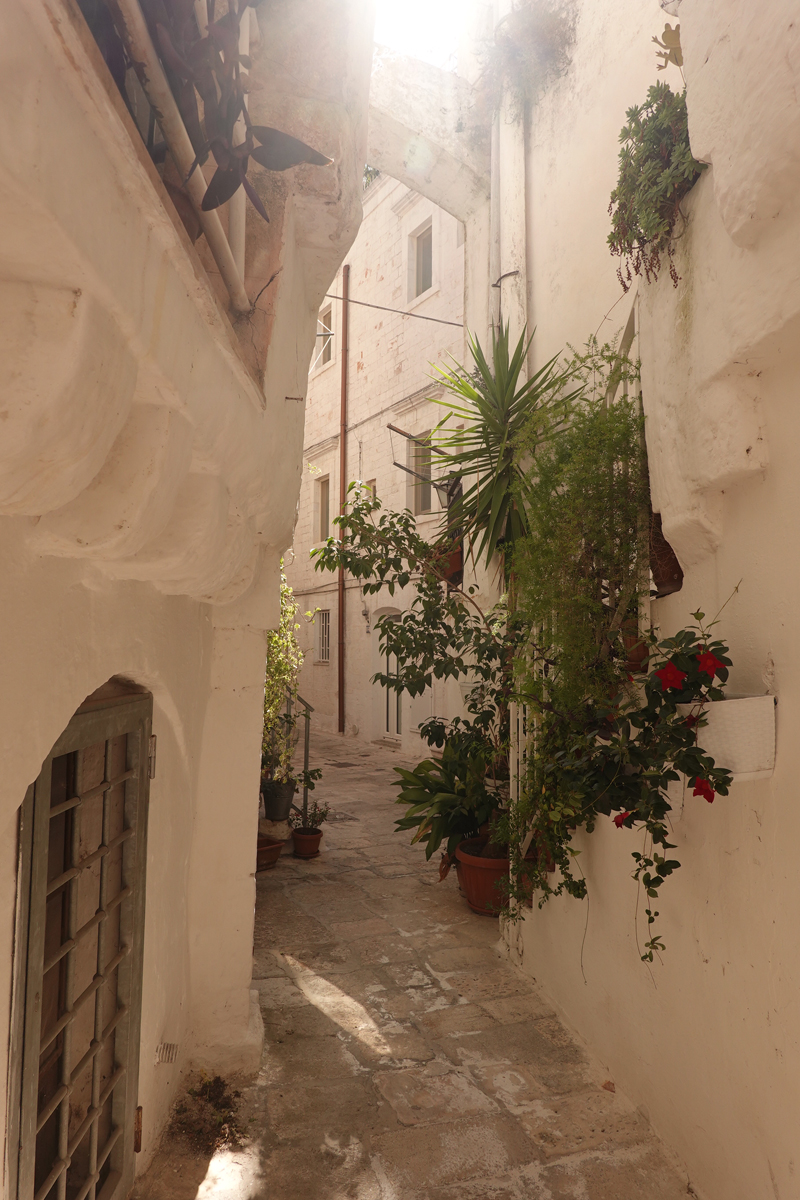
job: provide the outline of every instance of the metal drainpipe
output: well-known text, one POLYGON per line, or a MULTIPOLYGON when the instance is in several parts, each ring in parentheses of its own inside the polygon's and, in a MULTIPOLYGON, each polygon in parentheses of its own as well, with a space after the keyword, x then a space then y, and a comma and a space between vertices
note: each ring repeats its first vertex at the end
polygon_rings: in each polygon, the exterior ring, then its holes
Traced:
MULTIPOLYGON (((124 39, 133 62, 138 65, 141 85, 157 114, 159 123, 177 167, 185 178, 195 160, 195 153, 178 108, 163 72, 137 0, 117 0, 117 6, 124 24, 124 39)), ((207 184, 199 166, 186 184, 186 190, 194 206, 214 260, 217 265, 235 311, 242 313, 249 312, 251 306, 229 244, 216 211, 204 212, 201 207, 207 184)))
MULTIPOLYGON (((349 302, 349 287, 350 265, 345 263, 342 272, 342 309, 340 418, 339 509, 341 516, 345 511, 347 481, 346 477, 347 463, 346 447, 347 415, 349 302)), ((338 610, 337 615, 338 637, 338 653, 337 657, 338 677, 338 731, 343 734, 345 730, 345 590, 344 569, 340 566, 338 576, 338 610)), ((343 537, 343 532, 340 526, 339 531, 340 542, 343 537)))

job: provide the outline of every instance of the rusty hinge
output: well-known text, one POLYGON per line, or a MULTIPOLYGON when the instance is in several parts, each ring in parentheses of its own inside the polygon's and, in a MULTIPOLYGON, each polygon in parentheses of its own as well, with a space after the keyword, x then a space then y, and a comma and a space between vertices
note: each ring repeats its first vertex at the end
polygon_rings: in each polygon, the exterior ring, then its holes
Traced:
POLYGON ((152 734, 149 739, 148 771, 148 775, 151 780, 155 777, 156 763, 157 736, 152 734))
POLYGON ((140 1105, 135 1109, 134 1130, 134 1152, 139 1153, 142 1148, 142 1106, 140 1105))

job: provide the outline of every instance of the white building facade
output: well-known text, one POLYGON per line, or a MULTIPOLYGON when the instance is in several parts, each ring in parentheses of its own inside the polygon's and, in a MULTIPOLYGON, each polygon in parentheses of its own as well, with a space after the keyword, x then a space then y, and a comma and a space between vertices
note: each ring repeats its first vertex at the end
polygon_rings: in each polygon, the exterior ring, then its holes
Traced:
MULTIPOLYGON (((288 14, 246 11, 252 118, 323 148, 334 163, 254 180, 272 222, 234 202, 203 216, 207 235, 196 242, 187 230, 199 217, 178 185, 187 162, 170 179, 147 149, 164 133, 177 163, 189 139, 166 135, 170 109, 163 95, 149 132, 141 85, 126 74, 124 99, 79 6, 65 0, 18 0, 0 12, 1 111, 0 460, 2 799, 0 851, 0 1030, 5 1138, 3 1195, 18 1200, 48 1195, 94 1195, 121 1200, 150 1159, 185 1070, 254 1068, 263 1036, 251 988, 255 856, 266 633, 278 620, 280 553, 290 539, 301 469, 304 396, 319 304, 358 227, 372 30, 369 5, 350 0, 336 8, 304 0, 288 14)), ((135 0, 124 0, 130 54, 151 89, 164 75, 135 0)))
MULTIPOLYGON (((685 572, 681 591, 652 603, 651 619, 665 637, 689 623, 695 609, 714 614, 731 595, 720 630, 732 648, 731 693, 778 697, 775 771, 767 778, 740 781, 711 807, 690 796, 674 816, 674 839, 683 869, 664 891, 660 923, 669 951, 650 971, 640 960, 635 931, 636 893, 630 858, 636 836, 607 825, 576 837, 592 906, 564 897, 532 910, 509 938, 513 955, 546 988, 567 1024, 587 1041, 665 1141, 683 1158, 697 1193, 709 1200, 784 1200, 800 1196, 797 1131, 800 1114, 800 957, 796 935, 800 905, 794 862, 800 758, 792 732, 800 700, 800 653, 793 615, 799 569, 794 536, 798 495, 796 394, 800 375, 800 106, 800 24, 789 0, 768 3, 635 0, 563 5, 568 65, 544 81, 522 121, 518 95, 506 88, 498 107, 487 107, 480 66, 512 4, 475 5, 488 18, 489 40, 460 78, 417 63, 383 58, 373 79, 368 161, 465 224, 464 324, 483 341, 500 310, 515 332, 536 327, 531 369, 596 332, 603 340, 625 327, 633 310, 642 379, 653 505, 685 572), (683 205, 689 220, 676 248, 677 288, 667 274, 623 297, 607 245, 609 197, 618 176, 619 133, 629 106, 642 103, 658 76, 652 38, 661 34, 666 19, 680 19, 692 151, 709 166, 683 205)), ((379 734, 385 719, 371 691, 348 718, 349 731, 379 734)), ((306 438, 318 448, 320 473, 336 471, 335 426, 306 438)), ((356 591, 347 627, 360 620, 365 677, 378 668, 356 591)), ((374 478, 373 466, 350 449, 347 475, 374 478)), ((428 412, 416 410, 410 433, 430 427, 428 412)), ((298 525, 297 546, 304 552, 316 537, 298 525)), ((684 85, 676 66, 665 76, 676 92, 684 85)))
MULTIPOLYGON (((346 388, 345 487, 357 479, 374 489, 384 508, 412 510, 421 535, 434 539, 441 524, 442 502, 435 486, 418 477, 438 475, 434 454, 403 435, 421 438, 445 417, 447 411, 429 399, 443 396, 435 381, 435 366, 465 360, 465 337, 462 325, 464 282, 464 224, 398 181, 382 173, 368 186, 364 198, 364 220, 344 266, 348 274, 347 351, 342 350, 343 270, 338 274, 320 311, 315 357, 309 377, 303 473, 292 554, 287 557, 287 574, 303 613, 314 612, 313 622, 301 619, 299 640, 306 657, 299 684, 301 695, 315 708, 314 723, 326 731, 339 730, 339 585, 337 576, 316 571, 308 553, 336 532, 332 523, 340 505, 342 389, 346 388)), ((413 590, 364 596, 356 580, 344 579, 344 733, 372 740, 385 738, 414 750, 423 746, 416 729, 421 721, 434 713, 447 716, 461 711, 460 691, 455 683, 438 682, 420 698, 402 697, 370 681, 377 671, 391 671, 393 665, 381 660, 375 623, 381 616, 399 614, 412 602, 413 590)))

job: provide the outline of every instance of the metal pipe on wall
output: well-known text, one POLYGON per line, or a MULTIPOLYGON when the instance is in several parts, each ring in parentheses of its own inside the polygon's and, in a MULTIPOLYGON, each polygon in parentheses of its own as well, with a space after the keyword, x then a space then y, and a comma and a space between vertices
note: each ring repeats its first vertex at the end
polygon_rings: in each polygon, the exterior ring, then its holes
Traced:
MULTIPOLYGON (((339 462, 339 514, 343 515, 346 501, 347 481, 347 448, 346 444, 348 383, 349 283, 350 265, 346 263, 342 269, 341 359, 339 462)), ((338 671, 338 732, 345 733, 345 588, 344 569, 340 566, 338 576, 338 604, 337 619, 338 641, 337 665, 338 671)), ((343 538, 343 530, 339 527, 339 539, 343 538)))

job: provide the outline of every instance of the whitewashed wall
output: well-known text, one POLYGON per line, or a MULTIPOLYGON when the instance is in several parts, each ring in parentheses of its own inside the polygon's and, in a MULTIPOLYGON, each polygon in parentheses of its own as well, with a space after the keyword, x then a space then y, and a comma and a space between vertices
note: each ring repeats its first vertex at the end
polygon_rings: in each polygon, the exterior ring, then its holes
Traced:
MULTIPOLYGON (((761 6, 683 0, 680 9, 693 151, 712 165, 685 203, 690 222, 677 252, 678 288, 667 277, 639 288, 640 350, 654 504, 685 570, 683 591, 652 605, 653 619, 666 636, 689 622, 697 607, 712 615, 742 581, 718 628, 732 648, 731 691, 779 696, 776 773, 767 781, 737 784, 711 807, 689 794, 673 825, 681 869, 665 886, 658 906, 667 952, 649 971, 640 961, 634 930, 636 888, 630 876, 637 836, 604 823, 590 836, 577 837, 591 905, 564 898, 528 915, 522 937, 522 963, 554 997, 566 1020, 605 1060, 610 1076, 637 1101, 660 1135, 684 1160, 697 1193, 709 1200, 786 1200, 800 1196, 797 1130, 800 1113, 800 955, 796 934, 800 904, 796 873, 798 751, 792 731, 800 710, 800 647, 793 617, 800 569, 794 526, 800 505, 796 464, 800 370, 800 222, 797 199, 800 177, 800 29, 793 4, 780 0, 761 6)), ((620 294, 606 246, 608 197, 616 177, 617 136, 629 104, 641 101, 657 76, 651 36, 663 30, 665 15, 656 3, 611 0, 602 6, 581 3, 572 69, 547 94, 536 109, 529 144, 527 198, 531 302, 541 360, 597 330, 602 338, 623 326, 632 302, 620 294)), ((670 67, 666 79, 678 90, 681 77, 670 67)))
POLYGON ((142 1170, 152 1154, 182 1073, 192 1062, 215 1070, 257 1065, 262 1033, 251 995, 255 848, 266 629, 278 622, 278 558, 291 533, 300 478, 304 393, 319 301, 359 225, 371 52, 371 5, 357 0, 335 7, 306 0, 268 20, 269 69, 253 73, 253 108, 324 146, 337 161, 321 179, 302 171, 284 181, 273 211, 273 245, 256 239, 260 255, 274 254, 283 269, 266 300, 270 314, 257 370, 187 238, 142 147, 131 137, 130 120, 76 7, 61 0, 20 0, 0 11, 0 218, 4 231, 0 253, 0 547, 0 625, 2 629, 0 847, 0 1058, 7 1058, 17 810, 48 752, 84 698, 116 674, 152 690, 159 750, 151 797, 139 1099, 144 1111, 142 1170), (155 1047, 164 1040, 180 1044, 180 1056, 173 1066, 155 1066, 155 1047))
MULTIPOLYGON (((375 479, 379 498, 385 507, 400 510, 410 505, 409 476, 391 461, 407 462, 407 441, 386 428, 390 422, 412 434, 423 433, 442 419, 445 411, 425 400, 435 389, 431 364, 446 364, 449 355, 463 362, 464 336, 462 329, 402 315, 409 313, 461 323, 463 310, 464 254, 459 221, 392 178, 381 175, 365 193, 363 225, 348 255, 351 299, 401 310, 399 314, 350 304, 347 481, 375 479), (409 300, 408 267, 410 236, 430 218, 433 232, 433 282, 430 291, 409 300)), ((316 709, 314 720, 321 729, 337 730, 337 577, 314 572, 308 551, 316 544, 315 493, 320 475, 329 476, 331 518, 337 513, 339 498, 339 437, 341 369, 341 303, 331 302, 334 334, 331 361, 314 369, 309 376, 303 475, 293 547, 294 560, 287 570, 303 612, 326 607, 331 613, 331 662, 315 662, 316 627, 301 620, 300 640, 306 655, 299 691, 316 709)), ((387 592, 363 598, 354 580, 347 580, 345 733, 375 739, 385 732, 385 693, 368 680, 380 668, 374 622, 381 613, 406 609, 412 595, 390 597, 387 592)), ((448 716, 460 710, 460 694, 441 685, 416 702, 403 697, 403 740, 408 747, 421 747, 415 726, 434 710, 448 716)), ((433 537, 441 519, 436 513, 418 518, 420 533, 433 537)), ((329 290, 334 296, 341 296, 341 272, 329 290)))

